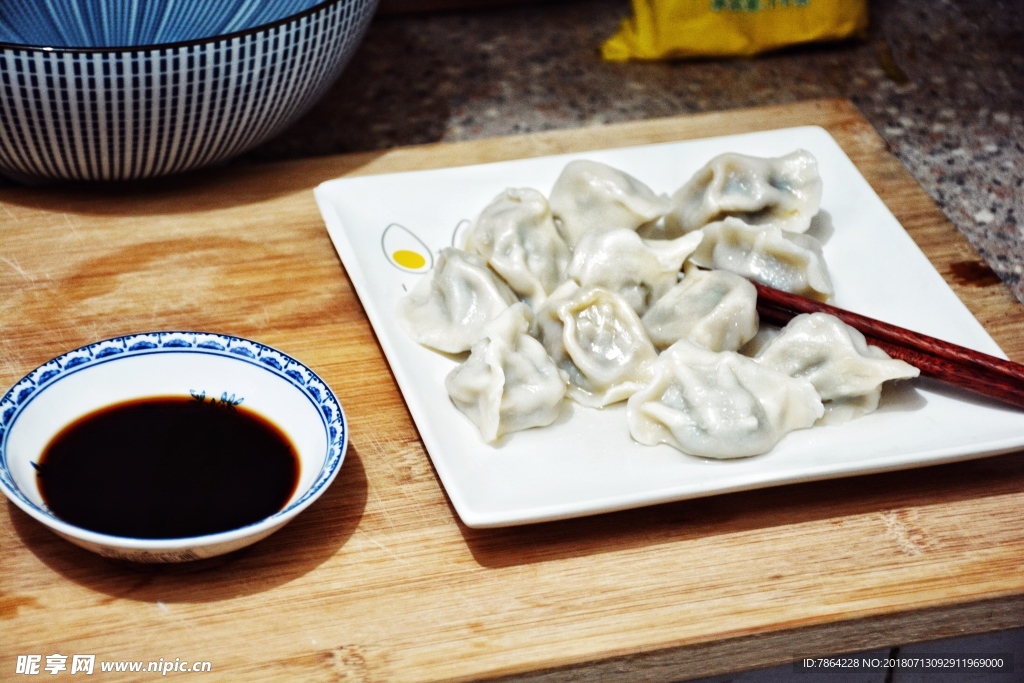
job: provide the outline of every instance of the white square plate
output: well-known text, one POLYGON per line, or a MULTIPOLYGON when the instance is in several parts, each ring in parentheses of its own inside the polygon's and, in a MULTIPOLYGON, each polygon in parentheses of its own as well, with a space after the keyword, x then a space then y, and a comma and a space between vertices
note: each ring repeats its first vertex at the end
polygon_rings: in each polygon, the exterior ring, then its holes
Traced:
POLYGON ((564 518, 759 487, 911 467, 996 454, 1024 447, 1024 413, 920 380, 885 393, 880 411, 851 422, 790 433, 769 454, 740 460, 718 461, 691 457, 666 446, 650 447, 637 444, 629 435, 622 404, 599 411, 572 405, 571 416, 549 427, 511 434, 494 447, 482 441, 474 425, 451 404, 442 382, 456 361, 415 344, 398 325, 394 311, 397 301, 492 198, 507 187, 533 187, 547 194, 566 162, 580 157, 601 161, 634 175, 659 193, 671 193, 716 154, 733 151, 760 156, 780 156, 802 147, 818 157, 824 187, 819 232, 826 238, 824 252, 834 282, 838 306, 1004 358, 1002 351, 962 304, 833 139, 821 127, 800 128, 425 171, 339 179, 321 184, 315 194, 331 237, 376 332, 438 474, 462 521, 472 527, 501 526, 564 518))

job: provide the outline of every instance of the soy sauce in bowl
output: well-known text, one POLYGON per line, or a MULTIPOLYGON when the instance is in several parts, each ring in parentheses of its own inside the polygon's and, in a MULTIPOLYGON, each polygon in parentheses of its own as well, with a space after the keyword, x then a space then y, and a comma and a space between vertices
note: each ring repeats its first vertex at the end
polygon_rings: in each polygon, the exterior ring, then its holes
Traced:
POLYGON ((264 519, 283 509, 296 491, 300 471, 298 454, 287 436, 273 423, 240 405, 191 397, 168 396, 139 399, 111 405, 83 416, 62 429, 48 444, 37 464, 39 490, 50 511, 59 519, 82 528, 114 536, 148 539, 188 538, 237 529, 264 519))

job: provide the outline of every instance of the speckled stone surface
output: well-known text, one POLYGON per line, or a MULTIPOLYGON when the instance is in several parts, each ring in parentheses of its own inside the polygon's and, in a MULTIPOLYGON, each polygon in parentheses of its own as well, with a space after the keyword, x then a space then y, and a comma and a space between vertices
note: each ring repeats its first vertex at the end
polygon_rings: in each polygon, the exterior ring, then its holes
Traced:
POLYGON ((1018 0, 903 2, 880 0, 871 3, 872 28, 867 41, 799 48, 751 59, 615 64, 601 62, 597 49, 630 11, 628 0, 562 0, 550 3, 521 3, 497 8, 378 17, 348 69, 323 100, 296 126, 240 159, 240 163, 346 152, 438 141, 462 140, 830 97, 851 98, 917 180, 1014 293, 1024 303, 1024 4, 1018 0))

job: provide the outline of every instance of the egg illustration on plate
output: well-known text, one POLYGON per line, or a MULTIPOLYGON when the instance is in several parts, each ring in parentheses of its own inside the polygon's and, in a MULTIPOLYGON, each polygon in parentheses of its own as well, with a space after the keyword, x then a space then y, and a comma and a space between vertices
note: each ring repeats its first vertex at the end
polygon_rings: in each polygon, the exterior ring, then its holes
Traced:
POLYGON ((467 219, 462 219, 457 223, 452 235, 451 243, 453 247, 464 249, 467 241, 469 231, 472 226, 472 222, 467 219))
POLYGON ((424 273, 430 271, 433 266, 433 256, 426 244, 408 229, 398 223, 391 223, 384 231, 381 238, 381 244, 385 256, 390 263, 403 271, 411 273, 424 273))

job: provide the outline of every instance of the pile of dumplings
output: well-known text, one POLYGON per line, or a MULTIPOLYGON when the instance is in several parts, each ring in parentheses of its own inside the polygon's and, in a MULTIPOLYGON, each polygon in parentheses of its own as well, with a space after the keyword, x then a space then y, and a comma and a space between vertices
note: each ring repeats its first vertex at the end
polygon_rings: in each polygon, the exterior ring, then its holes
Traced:
POLYGON ((878 408, 883 381, 916 377, 919 370, 867 344, 863 335, 834 317, 820 313, 799 315, 781 330, 759 325, 753 281, 822 301, 832 298, 833 288, 818 239, 806 233, 819 209, 822 185, 815 158, 802 149, 775 159, 729 153, 713 159, 671 196, 659 195, 631 175, 596 161, 576 160, 566 166, 547 196, 532 188, 507 189, 486 206, 469 229, 463 249, 443 248, 433 268, 398 304, 399 321, 416 342, 462 359, 444 381, 453 404, 477 426, 483 439, 491 443, 511 432, 550 425, 561 415, 566 399, 593 410, 625 401, 628 430, 637 443, 667 444, 695 457, 734 458, 767 453, 790 431, 857 417, 878 408))

